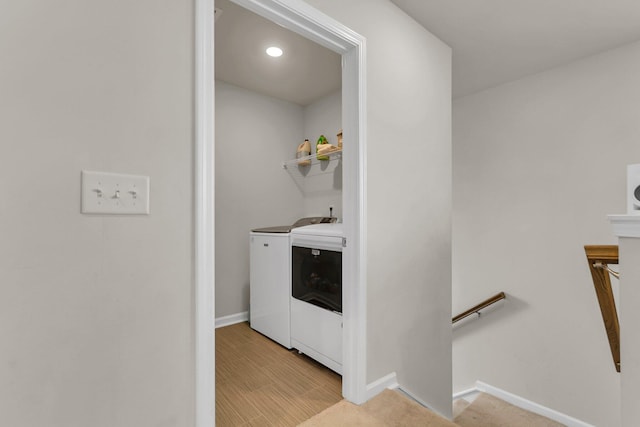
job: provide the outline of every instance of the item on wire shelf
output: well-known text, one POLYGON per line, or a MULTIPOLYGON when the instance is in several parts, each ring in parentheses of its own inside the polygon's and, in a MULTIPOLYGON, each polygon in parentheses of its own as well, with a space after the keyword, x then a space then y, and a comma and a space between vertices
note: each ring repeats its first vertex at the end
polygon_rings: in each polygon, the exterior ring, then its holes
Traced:
POLYGON ((343 133, 342 128, 337 135, 338 144, 338 148, 341 150, 342 150, 343 138, 343 133))
MULTIPOLYGON (((304 157, 310 156, 311 152, 311 150, 310 143, 308 139, 304 139, 306 140, 298 146, 296 156, 297 159, 304 157)), ((307 158, 307 159, 303 160, 299 160, 298 163, 299 166, 308 166, 311 164, 311 160, 307 158)))
POLYGON ((321 160, 327 160, 330 158, 326 156, 333 152, 340 151, 340 148, 334 145, 330 144, 321 144, 323 145, 319 145, 317 150, 317 154, 323 157, 325 157, 321 159, 319 156, 318 158, 321 160))
POLYGON ((320 150, 322 145, 329 144, 328 141, 324 135, 320 135, 320 136, 317 141, 316 145, 317 157, 318 160, 329 160, 329 157, 325 155, 321 155, 321 151, 320 150))

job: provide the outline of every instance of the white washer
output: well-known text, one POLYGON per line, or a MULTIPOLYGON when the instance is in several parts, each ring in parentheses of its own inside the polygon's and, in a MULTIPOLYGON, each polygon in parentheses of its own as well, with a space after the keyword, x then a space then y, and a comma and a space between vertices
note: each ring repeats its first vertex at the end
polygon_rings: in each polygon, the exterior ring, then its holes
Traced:
POLYGON ((311 225, 294 229, 290 234, 292 260, 291 265, 291 346, 313 358, 338 373, 342 374, 342 264, 343 228, 341 223, 311 225))
POLYGON ((251 328, 274 340, 287 348, 291 348, 290 339, 290 312, 289 301, 291 292, 290 281, 290 262, 291 258, 290 233, 250 232, 250 306, 249 315, 251 328))
POLYGON ((250 234, 250 296, 249 319, 252 328, 286 347, 291 349, 290 336, 291 259, 290 233, 292 229, 312 224, 319 224, 330 223, 336 219, 332 217, 306 217, 298 220, 292 225, 261 228, 252 230, 250 234))

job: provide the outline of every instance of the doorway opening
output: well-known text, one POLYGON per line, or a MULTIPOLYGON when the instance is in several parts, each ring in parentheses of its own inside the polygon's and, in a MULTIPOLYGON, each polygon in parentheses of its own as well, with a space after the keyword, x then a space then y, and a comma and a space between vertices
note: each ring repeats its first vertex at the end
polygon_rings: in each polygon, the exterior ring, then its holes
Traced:
MULTIPOLYGON (((365 218, 365 124, 365 39, 323 14, 303 3, 285 0, 233 0, 234 3, 309 39, 341 55, 342 71, 342 125, 344 141, 342 168, 342 211, 345 241, 343 267, 343 374, 342 395, 357 404, 366 401, 366 335, 365 218)), ((206 215, 207 208, 212 208, 211 194, 206 194, 206 190, 212 191, 213 169, 213 147, 206 139, 213 139, 212 115, 205 99, 197 112, 196 163, 196 378, 196 412, 199 426, 212 416, 210 405, 214 397, 210 362, 213 358, 213 338, 206 338, 207 331, 211 332, 212 320, 215 316, 211 303, 214 299, 212 288, 214 270, 211 260, 214 253, 214 240, 201 234, 208 231, 213 237, 213 215, 206 215), (205 322, 207 312, 210 316, 208 326, 205 322), (207 296, 211 297, 208 302, 201 299, 207 296)), ((210 50, 206 48, 208 38, 213 40, 213 23, 202 19, 201 13, 213 13, 212 0, 198 0, 197 21, 200 27, 197 31, 196 89, 200 98, 200 90, 212 89, 212 81, 206 82, 208 64, 208 77, 213 81, 213 63, 210 50)), ((213 108, 213 99, 209 99, 210 107, 213 108)), ((242 168, 242 161, 237 167, 242 168)))
MULTIPOLYGON (((215 39, 215 209, 216 416, 220 425, 240 425, 257 419, 263 424, 300 423, 342 399, 341 373, 342 351, 341 306, 325 311, 297 299, 291 281, 295 249, 289 242, 297 230, 322 220, 337 231, 342 225, 342 164, 338 150, 325 156, 316 156, 316 141, 323 135, 329 147, 338 147, 337 136, 342 129, 341 55, 303 37, 228 0, 216 0, 215 39), (270 56, 270 50, 276 50, 279 56, 270 56)), ((332 297, 342 299, 337 287, 341 280, 341 268, 331 268, 332 297)), ((316 277, 315 284, 329 279, 316 277)), ((323 291, 316 285, 314 294, 323 291)))

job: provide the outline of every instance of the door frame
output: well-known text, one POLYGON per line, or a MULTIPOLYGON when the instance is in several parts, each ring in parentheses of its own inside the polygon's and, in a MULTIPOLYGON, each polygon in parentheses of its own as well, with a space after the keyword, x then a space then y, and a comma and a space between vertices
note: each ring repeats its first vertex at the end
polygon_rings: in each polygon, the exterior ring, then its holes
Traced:
POLYGON ((194 100, 195 104, 194 143, 194 227, 193 246, 194 268, 194 332, 192 336, 194 343, 194 394, 195 404, 194 423, 196 427, 215 426, 215 418, 215 266, 214 175, 214 27, 214 0, 195 0, 194 100))
MULTIPOLYGON (((343 173, 343 211, 346 245, 343 251, 343 282, 349 284, 343 292, 343 396, 348 400, 358 404, 366 402, 366 300, 366 60, 366 39, 301 0, 230 0, 241 6, 342 55, 342 115, 344 140, 343 173)), ((197 427, 209 427, 215 423, 215 405, 214 300, 215 296, 214 175, 214 0, 196 0, 195 69, 195 169, 194 173, 195 217, 194 241, 195 271, 195 413, 197 427)))

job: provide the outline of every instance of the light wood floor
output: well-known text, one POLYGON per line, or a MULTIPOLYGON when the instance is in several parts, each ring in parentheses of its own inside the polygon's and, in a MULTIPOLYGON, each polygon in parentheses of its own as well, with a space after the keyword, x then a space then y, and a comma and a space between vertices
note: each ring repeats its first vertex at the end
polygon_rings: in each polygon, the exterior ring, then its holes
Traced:
POLYGON ((322 365, 294 350, 290 351, 251 329, 247 323, 241 323, 216 330, 216 425, 220 427, 233 426, 295 426, 341 400, 341 377, 322 365))

